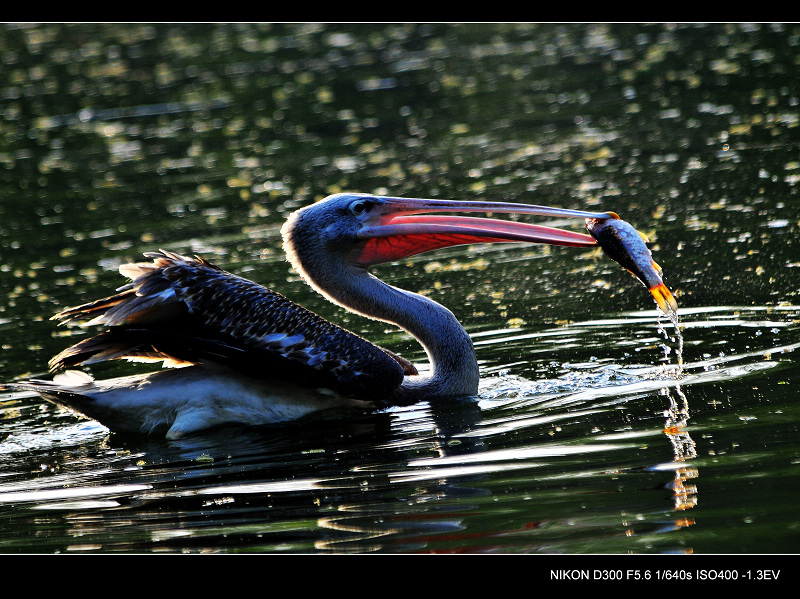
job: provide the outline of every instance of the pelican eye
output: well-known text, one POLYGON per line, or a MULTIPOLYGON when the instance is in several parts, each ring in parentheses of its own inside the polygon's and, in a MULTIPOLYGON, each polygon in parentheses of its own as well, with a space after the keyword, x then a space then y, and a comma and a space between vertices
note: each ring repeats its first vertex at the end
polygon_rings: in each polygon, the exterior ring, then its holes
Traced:
POLYGON ((367 212, 371 206, 369 202, 365 200, 360 200, 353 201, 349 206, 349 210, 356 216, 360 216, 367 212))

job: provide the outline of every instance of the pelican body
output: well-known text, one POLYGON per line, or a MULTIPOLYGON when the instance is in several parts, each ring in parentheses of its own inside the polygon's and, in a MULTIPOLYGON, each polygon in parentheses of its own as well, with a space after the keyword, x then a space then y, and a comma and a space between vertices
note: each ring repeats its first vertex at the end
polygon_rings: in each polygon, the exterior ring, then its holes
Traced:
POLYGON ((328 321, 270 289, 220 269, 201 258, 190 258, 162 250, 146 254, 151 262, 122 265, 119 272, 131 280, 112 296, 60 312, 54 319, 107 329, 64 350, 49 362, 53 371, 67 371, 50 380, 12 383, 5 388, 33 390, 45 398, 99 421, 113 431, 166 435, 173 438, 225 424, 259 425, 289 421, 337 408, 369 410, 411 404, 427 398, 477 395, 479 368, 470 338, 451 311, 426 297, 388 285, 368 272, 371 266, 454 245, 483 243, 524 242, 581 247, 599 245, 591 235, 509 220, 455 216, 453 212, 511 213, 587 219, 587 224, 611 218, 610 214, 520 204, 399 198, 350 193, 333 195, 293 213, 281 230, 288 261, 306 282, 329 300, 363 316, 396 324, 418 340, 426 351, 431 367, 422 375, 410 362, 328 321), (142 375, 97 381, 73 368, 116 359, 158 361, 173 367, 142 375))

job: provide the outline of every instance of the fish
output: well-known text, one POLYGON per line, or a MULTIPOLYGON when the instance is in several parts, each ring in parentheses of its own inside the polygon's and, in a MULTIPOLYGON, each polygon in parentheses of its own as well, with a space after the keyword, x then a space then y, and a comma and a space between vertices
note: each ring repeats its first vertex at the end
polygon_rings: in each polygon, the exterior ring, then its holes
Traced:
POLYGON ((608 218, 586 218, 586 227, 592 237, 596 240, 607 256, 617 262, 643 283, 649 290, 662 312, 674 321, 678 311, 678 305, 673 295, 663 281, 661 267, 655 262, 647 245, 649 241, 645 235, 640 232, 614 212, 608 212, 608 218))

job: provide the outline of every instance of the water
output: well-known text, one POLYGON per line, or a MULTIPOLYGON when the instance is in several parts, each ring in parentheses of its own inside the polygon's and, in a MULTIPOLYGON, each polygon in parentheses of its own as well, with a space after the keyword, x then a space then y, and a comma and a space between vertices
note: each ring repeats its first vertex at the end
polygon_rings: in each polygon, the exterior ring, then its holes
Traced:
MULTIPOLYGON (((44 375, 48 359, 83 334, 47 320, 60 309, 96 298, 121 284, 117 266, 155 248, 198 254, 265 285, 415 361, 425 360, 416 342, 392 327, 351 316, 311 292, 282 259, 278 229, 291 210, 344 189, 404 196, 511 201, 617 212, 653 239, 652 251, 680 305, 680 329, 658 313, 646 289, 598 251, 505 245, 444 250, 375 269, 384 280, 428 295, 454 310, 474 339, 483 375, 478 402, 436 401, 355 418, 254 429, 229 428, 177 441, 121 436, 24 393, 0 395, 0 551, 7 553, 357 553, 716 554, 797 553, 800 528, 795 501, 800 488, 798 330, 798 117, 797 26, 791 25, 200 25, 46 25, 4 25, 0 31, 0 317, 2 381, 44 375)), ((92 367, 97 378, 141 371, 141 365, 117 364, 92 367)))

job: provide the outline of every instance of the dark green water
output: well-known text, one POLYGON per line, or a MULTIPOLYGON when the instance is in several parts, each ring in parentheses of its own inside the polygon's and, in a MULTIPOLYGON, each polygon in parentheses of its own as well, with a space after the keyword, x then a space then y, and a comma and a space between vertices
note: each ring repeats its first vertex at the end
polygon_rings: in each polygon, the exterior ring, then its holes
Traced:
MULTIPOLYGON (((279 227, 291 211, 341 189, 417 197, 498 200, 615 211, 652 237, 655 256, 680 303, 684 371, 676 375, 678 340, 641 285, 598 252, 510 245, 443 250, 375 271, 395 285, 424 293, 453 309, 474 338, 484 376, 477 403, 426 403, 360 418, 254 430, 224 430, 175 442, 121 436, 26 394, 0 394, 0 553, 219 552, 324 553, 797 553, 800 542, 800 409, 798 398, 800 223, 800 27, 793 25, 147 25, 43 25, 0 26, 0 380, 45 375, 47 360, 81 334, 47 320, 57 310, 99 297, 122 283, 116 267, 156 248, 198 254, 269 287, 417 362, 425 357, 414 341, 391 327, 346 314, 310 291, 288 267, 280 250, 279 227)), ((141 370, 142 365, 112 364, 92 368, 98 378, 141 370)))

